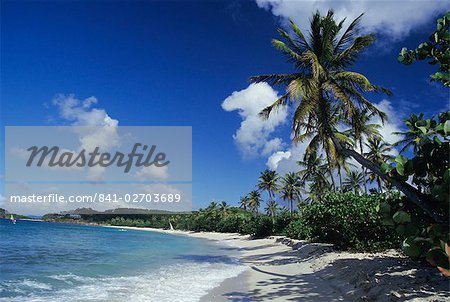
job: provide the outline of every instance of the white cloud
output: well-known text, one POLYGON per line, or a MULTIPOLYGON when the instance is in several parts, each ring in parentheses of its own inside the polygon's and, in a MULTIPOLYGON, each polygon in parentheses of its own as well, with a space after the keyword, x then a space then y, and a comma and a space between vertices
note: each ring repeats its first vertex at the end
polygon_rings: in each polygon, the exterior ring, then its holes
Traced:
POLYGON ((379 131, 383 138, 383 140, 390 144, 392 144, 400 140, 401 137, 392 133, 401 131, 401 126, 402 128, 403 122, 400 117, 402 115, 395 111, 390 101, 386 100, 381 100, 378 104, 374 104, 377 108, 386 114, 388 118, 383 125, 379 117, 374 117, 368 122, 381 125, 381 129, 379 131))
MULTIPOLYGON (((78 150, 84 150, 91 152, 97 147, 104 152, 119 145, 120 141, 118 130, 118 120, 111 118, 104 109, 92 108, 92 105, 97 104, 98 100, 92 96, 82 100, 77 99, 73 94, 69 95, 61 95, 55 97, 52 102, 58 109, 60 117, 69 122, 74 126, 85 126, 73 129, 78 133, 80 145, 78 150)), ((88 168, 87 180, 92 181, 101 181, 106 170, 104 167, 97 166, 88 168)))
POLYGON ((300 143, 290 145, 292 146, 284 151, 279 151, 272 154, 268 159, 266 163, 269 169, 277 171, 281 176, 289 172, 296 172, 300 169, 296 161, 302 160, 304 156, 306 148, 309 142, 298 142, 300 143))
POLYGON ((157 167, 152 165, 152 166, 147 167, 143 167, 135 173, 135 176, 140 180, 153 180, 157 179, 162 180, 166 179, 169 177, 168 170, 168 166, 157 167))
POLYGON ((352 20, 362 13, 366 13, 362 21, 364 32, 374 32, 384 34, 394 39, 399 39, 405 37, 415 28, 419 27, 432 19, 437 17, 448 9, 448 1, 430 1, 418 0, 400 1, 396 0, 382 1, 363 0, 359 1, 311 0, 291 1, 281 0, 256 0, 259 7, 269 10, 276 16, 293 19, 299 25, 301 29, 305 30, 309 28, 309 20, 313 12, 318 10, 324 13, 330 8, 334 9, 337 19, 340 20, 347 16, 347 21, 352 20))
POLYGON ((95 104, 98 102, 96 98, 92 96, 82 101, 78 99, 77 100, 73 94, 68 95, 64 95, 60 94, 55 97, 51 102, 59 109, 60 117, 72 123, 72 125, 87 126, 118 126, 118 121, 112 118, 108 115, 104 109, 91 108, 93 104, 95 104))
POLYGON ((269 118, 265 120, 259 116, 260 111, 271 104, 279 98, 278 94, 266 83, 250 84, 248 88, 234 92, 222 102, 222 108, 226 111, 232 111, 237 110, 242 120, 240 127, 233 136, 236 143, 244 156, 249 157, 260 155, 268 155, 282 148, 283 144, 282 139, 271 137, 276 128, 285 122, 287 115, 287 107, 282 107, 277 110, 272 112, 269 118))
POLYGON ((288 151, 278 151, 274 153, 270 156, 269 157, 266 163, 267 166, 272 170, 277 170, 278 167, 281 160, 285 160, 283 159, 289 160, 292 155, 292 153, 289 149, 288 151))

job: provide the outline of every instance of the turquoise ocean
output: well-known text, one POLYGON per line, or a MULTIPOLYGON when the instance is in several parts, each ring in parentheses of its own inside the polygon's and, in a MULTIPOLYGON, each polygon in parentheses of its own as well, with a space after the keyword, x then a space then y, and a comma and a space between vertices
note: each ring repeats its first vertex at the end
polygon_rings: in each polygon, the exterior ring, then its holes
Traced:
POLYGON ((18 220, 15 225, 4 219, 0 219, 0 301, 62 301, 66 302, 71 301, 197 301, 224 280, 238 275, 246 269, 237 261, 238 249, 219 242, 161 233, 136 230, 121 231, 115 228, 18 220))

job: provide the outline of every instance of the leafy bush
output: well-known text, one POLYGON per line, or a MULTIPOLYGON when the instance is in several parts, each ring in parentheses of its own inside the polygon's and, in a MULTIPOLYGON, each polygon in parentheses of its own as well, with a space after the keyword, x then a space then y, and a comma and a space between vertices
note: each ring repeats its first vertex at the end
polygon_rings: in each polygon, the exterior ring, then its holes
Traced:
POLYGON ((450 144, 450 111, 439 113, 437 118, 424 119, 422 113, 418 116, 412 115, 406 122, 408 129, 406 137, 404 141, 405 147, 412 146, 414 156, 410 159, 401 155, 395 158, 395 166, 387 163, 382 165, 382 169, 393 177, 405 181, 409 178, 426 198, 426 205, 431 213, 435 213, 438 218, 433 220, 421 210, 416 209, 412 204, 407 207, 402 204, 396 208, 388 208, 384 210, 387 220, 391 219, 391 224, 395 225, 397 232, 403 240, 402 249, 404 253, 415 259, 425 259, 440 270, 445 275, 450 276, 450 247, 449 218, 450 200, 449 196, 450 186, 449 148, 450 144))
POLYGON ((281 235, 285 235, 285 230, 288 225, 293 221, 296 220, 296 213, 290 213, 290 211, 286 208, 282 209, 274 219, 273 232, 273 234, 281 235))
POLYGON ((225 216, 218 222, 217 229, 218 232, 233 233, 243 233, 245 224, 247 223, 248 219, 245 215, 240 214, 235 214, 233 215, 225 216))
POLYGON ((243 234, 248 234, 255 238, 263 238, 269 236, 273 234, 273 225, 272 220, 270 217, 263 215, 259 215, 258 216, 254 216, 251 220, 247 222, 243 229, 243 234))
POLYGON ((304 239, 305 237, 303 234, 302 229, 303 231, 304 227, 303 221, 299 220, 294 220, 290 222, 284 230, 283 234, 288 237, 291 238, 300 239, 304 239))
POLYGON ((330 193, 325 196, 321 202, 317 202, 303 206, 300 210, 298 220, 291 223, 286 229, 286 234, 293 238, 324 242, 335 244, 338 248, 361 250, 377 250, 392 247, 398 242, 398 238, 391 227, 382 224, 382 216, 379 211, 381 202, 385 202, 386 198, 383 194, 359 196, 349 192, 347 193, 330 193))

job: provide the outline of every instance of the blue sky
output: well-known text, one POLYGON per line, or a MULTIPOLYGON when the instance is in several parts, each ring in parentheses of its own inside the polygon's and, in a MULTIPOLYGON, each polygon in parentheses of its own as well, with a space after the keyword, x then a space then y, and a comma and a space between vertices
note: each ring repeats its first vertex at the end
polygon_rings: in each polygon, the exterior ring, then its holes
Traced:
MULTIPOLYGON (((17 2, 1 1, 1 125, 49 125, 66 124, 51 101, 57 94, 73 94, 81 100, 94 96, 99 101, 94 107, 104 109, 110 117, 118 120, 120 125, 184 125, 193 127, 193 199, 195 208, 202 207, 214 199, 236 204, 241 196, 254 188, 259 172, 265 169, 269 154, 257 153, 247 157, 233 136, 241 125, 242 118, 237 111, 226 112, 220 104, 234 92, 246 89, 249 85, 248 77, 263 73, 288 72, 292 69, 270 44, 271 38, 277 37, 276 28, 285 24, 285 17, 292 17, 301 24, 312 14, 310 3, 298 2, 295 10, 279 6, 269 6, 263 1, 207 1, 73 2, 17 2)), ((431 5, 422 2, 422 12, 406 20, 399 17, 390 24, 377 21, 376 14, 380 7, 369 5, 353 8, 356 13, 367 10, 368 22, 364 30, 376 30, 379 41, 364 54, 354 69, 367 75, 373 82, 392 89, 395 94, 386 101, 396 121, 414 112, 433 114, 448 107, 448 96, 446 91, 428 81, 428 75, 435 69, 423 62, 406 67, 397 63, 396 59, 401 46, 416 47, 419 42, 425 41, 435 26, 435 20, 443 10, 441 4, 431 5)), ((274 151, 283 152, 289 149, 289 124, 281 121, 279 126, 268 134, 269 139, 279 137, 283 143, 274 151)), ((387 97, 374 95, 369 98, 377 104, 387 97)), ((282 86, 275 89, 282 92, 282 86)))

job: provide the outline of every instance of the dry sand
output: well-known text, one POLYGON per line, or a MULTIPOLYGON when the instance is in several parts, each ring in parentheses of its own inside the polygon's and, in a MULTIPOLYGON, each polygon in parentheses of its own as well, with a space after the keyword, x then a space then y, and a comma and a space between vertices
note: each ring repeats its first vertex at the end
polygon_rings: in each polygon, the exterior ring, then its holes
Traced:
POLYGON ((267 239, 252 239, 247 235, 201 232, 193 232, 175 231, 145 228, 121 227, 125 228, 161 232, 219 241, 227 245, 231 249, 237 249, 242 252, 240 261, 250 268, 237 277, 226 280, 200 301, 213 301, 375 301, 450 301, 450 281, 441 276, 436 269, 415 263, 395 251, 374 254, 341 252, 333 251, 332 245, 308 243, 275 236, 267 239))

